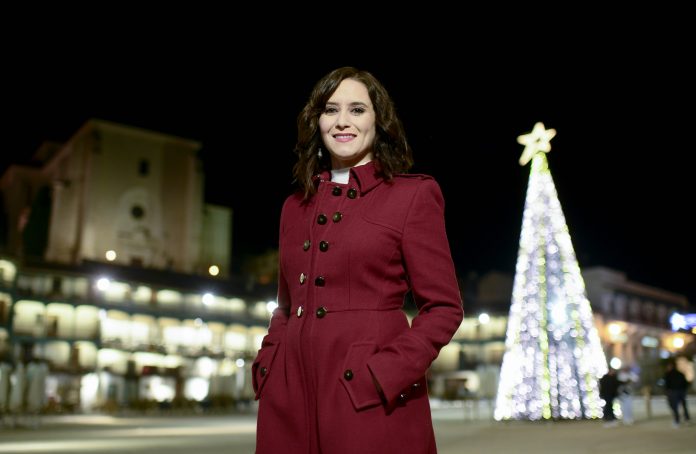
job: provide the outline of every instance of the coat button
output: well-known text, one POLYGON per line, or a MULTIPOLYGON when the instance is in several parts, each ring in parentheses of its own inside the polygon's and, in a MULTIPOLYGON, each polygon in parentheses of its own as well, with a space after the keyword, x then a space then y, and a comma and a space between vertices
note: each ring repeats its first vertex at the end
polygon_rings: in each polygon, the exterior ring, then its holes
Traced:
POLYGON ((321 225, 322 225, 326 224, 327 220, 327 216, 323 214, 319 214, 317 218, 317 223, 321 225))
POLYGON ((307 277, 308 276, 304 273, 301 273, 299 277, 299 281, 301 285, 306 281, 307 277))
POLYGON ((342 190, 341 187, 335 186, 332 190, 332 195, 336 196, 340 196, 342 194, 342 190))
POLYGON ((352 370, 348 369, 344 372, 344 379, 348 381, 352 380, 353 376, 353 374, 352 370))
POLYGON ((406 394, 402 393, 397 397, 402 401, 405 401, 407 398, 406 394))
POLYGON ((413 389, 416 389, 420 387, 420 383, 414 383, 412 386, 413 389))
POLYGON ((267 374, 268 370, 266 367, 262 367, 260 370, 260 374, 262 378, 263 377, 267 374))
POLYGON ((303 314, 303 306, 298 306, 296 314, 299 319, 303 314))
POLYGON ((350 188, 347 192, 347 194, 348 198, 353 199, 355 199, 357 196, 357 190, 354 188, 350 188))
POLYGON ((315 280, 315 285, 319 287, 323 287, 325 284, 325 278, 322 276, 318 276, 315 280))
POLYGON ((326 241, 321 241, 319 245, 319 247, 320 251, 325 252, 327 251, 329 247, 329 243, 326 241))
POLYGON ((337 211, 337 212, 334 213, 332 217, 334 223, 341 221, 342 217, 342 213, 337 211))
POLYGON ((310 247, 311 245, 311 241, 309 240, 305 240, 303 244, 303 248, 306 252, 310 247))
POLYGON ((328 310, 324 307, 321 307, 316 310, 316 315, 318 318, 322 318, 326 315, 327 311, 328 310))

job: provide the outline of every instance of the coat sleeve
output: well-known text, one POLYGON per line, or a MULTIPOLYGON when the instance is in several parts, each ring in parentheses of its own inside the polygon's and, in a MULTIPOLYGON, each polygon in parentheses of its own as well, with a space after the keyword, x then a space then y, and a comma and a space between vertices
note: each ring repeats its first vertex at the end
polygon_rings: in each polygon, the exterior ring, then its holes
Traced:
POLYGON ((394 404, 406 390, 421 380, 442 347, 448 343, 460 325, 463 317, 462 303, 445 229, 444 214, 444 200, 438 184, 431 178, 422 181, 411 203, 403 230, 402 252, 415 302, 419 310, 417 315, 413 320, 411 328, 380 349, 368 362, 368 366, 379 386, 388 405, 394 404))
MULTIPOLYGON (((266 371, 272 359, 280 341, 284 336, 289 316, 291 304, 290 299, 287 281, 285 278, 281 261, 282 247, 279 251, 277 308, 274 311, 271 318, 267 335, 263 338, 261 347, 252 366, 252 384, 257 397, 263 381, 266 377, 266 371), (260 369, 264 369, 264 372, 257 374, 260 369)), ((283 222, 286 203, 281 214, 280 229, 280 235, 282 240, 283 229, 284 223, 283 222)))

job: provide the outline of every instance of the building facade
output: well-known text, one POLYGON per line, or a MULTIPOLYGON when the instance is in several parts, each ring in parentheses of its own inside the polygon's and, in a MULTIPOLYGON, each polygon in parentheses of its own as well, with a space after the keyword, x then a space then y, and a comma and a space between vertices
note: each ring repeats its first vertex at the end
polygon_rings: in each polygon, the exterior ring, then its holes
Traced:
MULTIPOLYGON (((19 366, 38 361, 48 365, 44 406, 58 410, 89 410, 160 405, 227 404, 251 399, 250 365, 268 325, 275 291, 271 286, 254 286, 230 274, 231 244, 231 209, 205 204, 199 142, 100 120, 90 120, 65 144, 44 144, 37 153, 38 166, 11 166, 0 179, 5 225, 0 261, 0 361, 11 366, 0 369, 0 379, 19 384, 31 380, 19 366)), ((0 397, 0 413, 11 410, 0 397)), ((13 411, 26 409, 26 402, 13 411)))

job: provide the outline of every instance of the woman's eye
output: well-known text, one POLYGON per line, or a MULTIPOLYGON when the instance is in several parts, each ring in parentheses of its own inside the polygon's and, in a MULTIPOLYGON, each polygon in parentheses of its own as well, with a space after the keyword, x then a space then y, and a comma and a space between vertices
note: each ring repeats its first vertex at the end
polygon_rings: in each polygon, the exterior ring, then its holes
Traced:
POLYGON ((365 113, 365 109, 361 107, 356 107, 352 109, 352 112, 356 114, 361 114, 365 113))
POLYGON ((325 115, 326 114, 336 113, 337 111, 338 110, 334 107, 326 107, 324 111, 325 115))

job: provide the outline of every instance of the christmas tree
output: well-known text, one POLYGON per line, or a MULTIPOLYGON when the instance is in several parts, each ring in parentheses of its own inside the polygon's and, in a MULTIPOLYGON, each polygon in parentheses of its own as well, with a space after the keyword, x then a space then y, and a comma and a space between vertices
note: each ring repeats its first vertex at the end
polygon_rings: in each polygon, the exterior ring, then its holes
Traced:
POLYGON ((519 163, 524 166, 531 160, 531 169, 526 197, 506 340, 506 350, 503 359, 494 415, 496 420, 519 419, 532 420, 598 418, 602 416, 603 401, 599 397, 598 380, 608 369, 597 331, 593 323, 593 315, 569 233, 548 165, 546 153, 550 151, 550 141, 557 133, 552 129, 546 130, 542 123, 537 123, 531 133, 518 137, 518 142, 525 147, 519 163))

